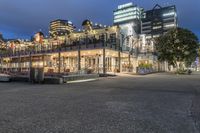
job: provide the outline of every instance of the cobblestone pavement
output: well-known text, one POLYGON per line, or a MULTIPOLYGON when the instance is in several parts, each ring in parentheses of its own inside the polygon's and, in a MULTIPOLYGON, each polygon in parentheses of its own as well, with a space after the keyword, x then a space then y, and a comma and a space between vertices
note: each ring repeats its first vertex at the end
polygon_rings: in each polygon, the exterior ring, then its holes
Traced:
POLYGON ((198 74, 181 76, 166 74, 162 74, 155 74, 144 76, 122 75, 117 77, 107 78, 103 78, 99 80, 91 82, 79 83, 60 85, 33 85, 25 83, 0 83, 0 133, 200 133, 200 75, 198 74))

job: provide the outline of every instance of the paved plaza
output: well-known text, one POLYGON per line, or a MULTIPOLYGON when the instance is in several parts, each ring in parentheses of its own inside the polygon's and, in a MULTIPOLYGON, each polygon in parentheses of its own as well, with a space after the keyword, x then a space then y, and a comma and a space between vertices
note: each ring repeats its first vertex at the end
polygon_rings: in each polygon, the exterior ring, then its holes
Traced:
POLYGON ((103 78, 96 81, 89 82, 58 85, 34 85, 26 83, 0 83, 0 133, 200 133, 200 74, 188 75, 180 76, 163 73, 161 74, 154 74, 145 76, 127 75, 121 75, 117 77, 103 78))

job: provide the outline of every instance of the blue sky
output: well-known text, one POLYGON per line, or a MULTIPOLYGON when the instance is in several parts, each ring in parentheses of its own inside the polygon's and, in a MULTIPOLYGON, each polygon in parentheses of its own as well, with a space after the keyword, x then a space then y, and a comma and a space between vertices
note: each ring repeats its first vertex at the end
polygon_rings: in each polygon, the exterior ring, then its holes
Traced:
POLYGON ((117 5, 129 2, 133 2, 146 10, 152 9, 157 3, 163 6, 176 4, 178 12, 179 26, 182 27, 187 28, 191 30, 197 34, 200 39, 200 14, 199 16, 200 10, 199 6, 200 4, 200 0, 0 0, 0 32, 2 32, 5 38, 30 38, 30 36, 41 29, 44 33, 48 34, 48 26, 50 21, 58 18, 71 20, 78 28, 84 19, 89 19, 94 22, 103 23, 101 24, 111 25, 113 21, 113 10, 117 8, 117 5))

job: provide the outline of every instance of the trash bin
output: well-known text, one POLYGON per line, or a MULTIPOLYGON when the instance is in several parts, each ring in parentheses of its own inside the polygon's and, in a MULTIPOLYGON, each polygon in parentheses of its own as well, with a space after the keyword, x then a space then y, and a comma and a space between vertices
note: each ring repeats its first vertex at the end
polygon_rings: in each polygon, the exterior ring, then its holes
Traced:
POLYGON ((44 81, 44 69, 42 68, 31 68, 30 71, 30 78, 29 76, 30 82, 35 83, 43 83, 44 81))

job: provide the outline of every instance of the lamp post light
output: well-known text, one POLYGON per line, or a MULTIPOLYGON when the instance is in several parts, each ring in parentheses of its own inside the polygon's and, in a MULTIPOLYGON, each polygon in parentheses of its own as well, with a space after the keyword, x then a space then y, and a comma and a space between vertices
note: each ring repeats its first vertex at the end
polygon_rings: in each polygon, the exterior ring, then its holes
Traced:
POLYGON ((97 68, 98 70, 97 69, 98 73, 99 75, 99 64, 100 60, 98 59, 102 56, 100 54, 96 54, 97 58, 97 68))
POLYGON ((106 74, 106 58, 105 55, 106 57, 106 52, 105 47, 107 46, 108 38, 108 29, 106 28, 105 30, 106 32, 103 45, 103 74, 106 74))

